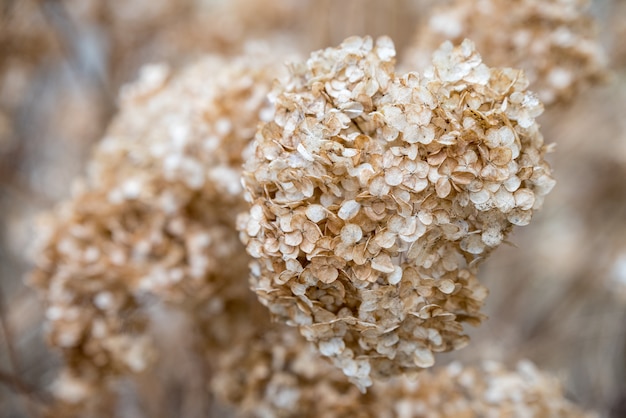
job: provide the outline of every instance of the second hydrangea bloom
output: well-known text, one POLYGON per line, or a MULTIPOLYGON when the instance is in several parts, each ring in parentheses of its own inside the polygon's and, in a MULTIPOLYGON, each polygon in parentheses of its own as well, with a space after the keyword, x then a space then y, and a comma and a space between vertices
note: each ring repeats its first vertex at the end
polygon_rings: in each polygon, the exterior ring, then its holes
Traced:
POLYGON ((235 232, 235 214, 245 209, 240 182, 241 153, 252 139, 261 114, 271 112, 266 97, 274 77, 280 73, 282 56, 268 54, 263 49, 230 59, 208 56, 176 73, 161 65, 145 66, 138 81, 125 87, 120 98, 120 112, 97 147, 88 167, 88 174, 73 197, 52 214, 39 232, 40 247, 31 281, 46 299, 50 344, 61 349, 67 364, 67 372, 57 385, 58 396, 73 403, 85 401, 112 377, 143 371, 150 367, 153 354, 147 326, 151 319, 147 308, 164 301, 196 316, 209 315, 214 326, 206 338, 207 346, 219 344, 221 332, 218 312, 232 299, 233 288, 245 290, 247 257, 235 232))
POLYGON ((390 38, 348 38, 340 47, 315 52, 305 64, 291 66, 291 79, 275 88, 275 119, 259 128, 251 157, 244 166, 244 184, 251 211, 239 217, 238 226, 249 253, 256 259, 252 266, 252 284, 260 299, 280 318, 300 328, 300 332, 362 389, 370 385, 372 377, 383 377, 433 366, 435 352, 449 351, 467 344, 462 324, 481 322, 480 310, 487 292, 475 278, 475 265, 504 240, 513 225, 526 225, 554 183, 543 157, 545 149, 535 118, 543 109, 536 97, 526 90, 528 84, 521 70, 491 69, 483 64, 471 41, 456 47, 446 43, 433 55, 433 67, 423 75, 415 73, 394 74, 395 50, 390 38))

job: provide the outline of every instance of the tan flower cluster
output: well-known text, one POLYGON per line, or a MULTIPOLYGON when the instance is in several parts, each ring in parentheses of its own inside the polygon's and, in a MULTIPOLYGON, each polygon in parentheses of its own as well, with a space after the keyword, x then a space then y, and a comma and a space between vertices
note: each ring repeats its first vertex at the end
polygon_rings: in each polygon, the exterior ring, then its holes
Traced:
POLYGON ((79 401, 89 390, 76 388, 81 381, 95 384, 108 375, 144 370, 151 355, 145 335, 144 305, 160 301, 177 303, 189 310, 211 299, 213 305, 219 305, 221 292, 232 279, 245 288, 247 257, 235 231, 235 216, 244 207, 240 177, 243 150, 252 140, 260 115, 271 110, 266 97, 277 71, 272 55, 264 51, 230 60, 209 56, 175 75, 165 66, 148 66, 143 69, 139 80, 123 89, 120 100, 121 109, 89 165, 87 178, 71 200, 60 207, 46 222, 47 233, 43 233, 32 281, 42 292, 46 302, 51 344, 62 349, 70 372, 61 393, 70 393, 66 398, 79 401))
POLYGON ((463 367, 457 362, 439 371, 432 373, 423 373, 417 381, 399 380, 381 388, 375 387, 376 399, 389 399, 389 410, 394 412, 386 416, 401 418, 420 417, 443 418, 504 417, 516 418, 531 417, 560 418, 591 418, 596 415, 582 410, 567 400, 557 379, 540 371, 530 361, 520 361, 515 370, 508 370, 503 365, 493 362, 486 362, 479 367, 463 367), (398 401, 393 402, 393 396, 397 397, 398 401))
POLYGON ((260 329, 255 336, 221 353, 216 359, 220 367, 212 380, 212 388, 220 399, 237 407, 237 411, 244 416, 265 418, 274 417, 320 417, 335 418, 346 417, 407 418, 452 418, 501 417, 520 418, 531 417, 556 418, 593 417, 566 400, 557 379, 541 372, 529 361, 519 362, 517 369, 512 371, 494 362, 485 363, 480 367, 462 367, 458 362, 434 372, 425 371, 414 381, 404 378, 375 383, 366 394, 362 394, 346 380, 342 373, 322 360, 311 346, 307 344, 291 329, 274 325, 260 329))
POLYGON ((534 119, 543 109, 534 95, 526 90, 527 82, 521 70, 487 68, 469 40, 455 48, 448 42, 433 55, 433 67, 424 75, 409 73, 400 76, 394 73, 395 49, 390 38, 348 38, 340 47, 315 52, 306 63, 292 65, 290 80, 275 88, 275 119, 259 127, 253 155, 244 165, 244 184, 251 209, 240 217, 237 224, 249 254, 256 259, 252 266, 253 289, 276 316, 300 328, 300 332, 361 388, 371 385, 371 379, 433 366, 433 353, 451 350, 466 345, 462 324, 481 322, 480 308, 487 293, 474 276, 476 263, 502 242, 513 225, 526 225, 554 183, 543 157, 546 150, 534 119))
POLYGON ((257 329, 256 333, 240 340, 229 349, 214 354, 218 369, 212 378, 211 389, 221 401, 235 406, 238 412, 244 416, 265 417, 347 417, 376 416, 369 397, 362 396, 357 387, 350 383, 342 373, 320 358, 315 349, 310 345, 292 328, 276 324, 257 329))
POLYGON ((583 86, 604 77, 606 69, 606 58, 596 38, 593 19, 587 12, 589 0, 483 0, 473 1, 455 0, 451 4, 440 7, 432 16, 428 25, 418 28, 414 43, 405 60, 407 68, 422 68, 428 64, 431 53, 445 40, 459 42, 465 38, 471 38, 482 53, 486 63, 491 66, 509 66, 524 69, 532 87, 546 105, 569 99, 583 86))
POLYGON ((559 418, 591 417, 564 398, 558 379, 539 371, 528 361, 520 362, 516 370, 509 370, 497 363, 487 362, 479 367, 462 367, 459 362, 435 371, 423 371, 414 381, 403 377, 375 383, 364 395, 344 377, 342 372, 323 359, 312 345, 304 340, 295 329, 269 320, 267 310, 251 297, 251 293, 233 281, 226 286, 231 287, 230 298, 218 314, 213 313, 210 320, 201 321, 210 335, 209 340, 216 340, 216 334, 223 334, 218 345, 212 344, 206 348, 213 371, 211 378, 211 391, 221 402, 234 406, 238 416, 267 418, 274 417, 327 417, 425 418, 526 417, 559 418))

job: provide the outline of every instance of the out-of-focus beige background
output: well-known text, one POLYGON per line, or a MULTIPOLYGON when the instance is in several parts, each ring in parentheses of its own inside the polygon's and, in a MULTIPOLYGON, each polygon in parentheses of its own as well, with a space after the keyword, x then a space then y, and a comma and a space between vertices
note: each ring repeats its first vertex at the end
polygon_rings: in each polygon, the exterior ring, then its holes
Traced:
MULTIPOLYGON (((29 269, 29 251, 35 236, 35 216, 69 195, 73 180, 83 172, 92 145, 101 138, 111 117, 115 114, 117 90, 124 84, 133 80, 142 64, 161 60, 179 67, 205 53, 236 54, 251 39, 283 44, 305 55, 315 49, 336 44, 349 35, 391 35, 400 54, 409 44, 419 25, 423 25, 435 0, 276 0, 107 0, 3 0, 0 4, 0 317, 0 416, 5 417, 31 416, 31 404, 46 401, 46 387, 54 378, 59 359, 46 347, 43 326, 43 309, 35 293, 22 282, 29 269)), ((586 89, 571 104, 549 108, 540 118, 546 140, 557 145, 550 158, 558 184, 531 225, 520 229, 482 267, 480 277, 490 290, 488 305, 489 320, 480 328, 471 331, 472 343, 460 352, 443 355, 442 359, 497 359, 509 364, 525 357, 561 378, 569 398, 608 417, 626 417, 626 116, 626 0, 594 0, 591 10, 598 20, 599 37, 609 56, 612 74, 606 84, 586 89)), ((147 411, 130 402, 120 416, 154 416, 148 410, 175 411, 186 401, 186 416, 206 416, 201 391, 193 382, 173 381, 170 396, 161 396, 147 411)), ((172 348, 172 359, 184 355, 172 348)))

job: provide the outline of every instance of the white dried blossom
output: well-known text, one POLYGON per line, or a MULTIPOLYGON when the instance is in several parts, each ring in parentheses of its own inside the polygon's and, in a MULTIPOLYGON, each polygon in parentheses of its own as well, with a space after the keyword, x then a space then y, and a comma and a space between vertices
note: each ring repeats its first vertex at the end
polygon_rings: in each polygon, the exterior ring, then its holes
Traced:
POLYGON ((424 69, 429 65, 431 53, 443 42, 447 40, 457 43, 466 38, 472 39, 488 65, 521 68, 525 71, 532 88, 546 105, 571 99, 583 86, 605 78, 607 59, 597 38, 593 19, 588 12, 589 0, 484 0, 472 1, 456 0, 439 7, 434 11, 428 24, 420 27, 415 35, 415 40, 402 64, 409 69, 424 69))
POLYGON ((485 362, 479 367, 464 367, 458 363, 453 363, 445 368, 436 372, 422 374, 418 380, 413 382, 403 379, 374 387, 375 397, 381 399, 386 396, 394 400, 389 402, 390 416, 400 418, 419 417, 426 416, 436 418, 477 417, 509 417, 513 418, 534 417, 559 418, 580 417, 593 418, 595 414, 584 411, 565 399, 561 386, 556 378, 540 371, 530 361, 520 361, 515 370, 508 370, 503 365, 493 362, 485 362))
MULTIPOLYGON (((483 417, 500 417, 593 418, 593 414, 585 412, 567 400, 557 379, 540 371, 531 362, 523 361, 512 371, 497 363, 487 361, 479 367, 464 367, 458 362, 441 369, 421 372, 417 379, 398 378, 375 383, 365 395, 347 381, 341 372, 324 361, 294 330, 269 321, 261 315, 256 317, 255 326, 248 327, 233 315, 230 319, 234 336, 232 347, 213 354, 217 370, 210 385, 220 400, 236 407, 238 414, 254 417, 320 417, 337 418, 351 416, 357 417, 396 418, 430 417, 434 418, 483 417)), ((344 342, 339 338, 332 338, 319 345, 323 351, 334 352, 342 349, 344 342)), ((393 346, 397 339, 388 337, 379 339, 380 348, 393 346)))
MULTIPOLYGON (((320 358, 313 347, 309 345, 293 330, 277 324, 261 324, 257 321, 258 328, 255 333, 245 336, 240 334, 232 346, 220 352, 213 352, 217 369, 211 384, 212 390, 222 402, 235 406, 240 415, 256 417, 318 417, 367 416, 373 416, 366 406, 359 402, 363 397, 356 387, 346 380, 342 373, 335 369, 320 358)), ((341 340, 327 344, 328 350, 336 350, 332 345, 341 344, 341 340)), ((239 326, 236 329, 239 334, 242 328, 239 326)))
POLYGON ((521 70, 488 68, 469 40, 456 47, 447 42, 433 55, 433 67, 423 75, 417 73, 395 74, 389 39, 347 38, 340 47, 314 52, 305 64, 293 64, 290 80, 275 87, 275 120, 260 126, 254 144, 254 154, 244 165, 244 184, 251 211, 240 216, 237 224, 253 262, 252 286, 264 304, 277 316, 297 327, 362 389, 370 385, 372 377, 384 377, 432 366, 435 353, 459 348, 468 343, 461 324, 481 322, 480 309, 487 292, 474 277, 476 265, 504 240, 513 224, 526 224, 554 183, 543 157, 546 150, 534 119, 542 112, 542 104, 526 89, 528 84, 521 70), (327 350, 329 340, 344 342, 327 350))
POLYGON ((140 80, 122 91, 119 112, 88 166, 88 175, 71 200, 48 217, 46 234, 42 233, 32 281, 42 292, 47 308, 51 345, 61 348, 71 373, 95 386, 109 375, 139 372, 147 367, 152 354, 145 336, 147 318, 141 305, 151 298, 194 310, 210 299, 214 305, 229 297, 227 284, 232 282, 245 289, 247 257, 235 230, 236 214, 244 208, 240 178, 243 151, 251 141, 261 114, 271 109, 266 96, 281 67, 276 55, 253 54, 229 59, 209 56, 175 73, 163 66, 149 66, 142 72, 140 80))

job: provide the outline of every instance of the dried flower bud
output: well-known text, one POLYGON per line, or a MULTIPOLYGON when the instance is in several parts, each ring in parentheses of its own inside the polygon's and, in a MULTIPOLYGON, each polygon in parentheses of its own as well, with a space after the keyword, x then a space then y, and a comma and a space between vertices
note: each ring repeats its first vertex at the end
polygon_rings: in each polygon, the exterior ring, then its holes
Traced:
POLYGON ((533 89, 546 105, 569 99, 585 85, 603 78, 606 74, 606 58, 596 37, 593 19, 587 12, 589 0, 484 0, 472 2, 458 0, 436 9, 428 25, 421 26, 415 36, 415 41, 404 61, 405 66, 410 69, 422 69, 429 65, 430 55, 443 41, 448 40, 457 43, 466 38, 472 39, 482 53, 485 62, 492 66, 513 67, 524 69, 533 89))
POLYGON ((252 209, 237 220, 242 239, 253 258, 252 288, 275 315, 294 325, 361 388, 371 385, 371 377, 383 377, 432 366, 435 353, 459 348, 468 343, 461 324, 481 322, 480 309, 487 292, 474 277, 476 263, 502 242, 514 224, 526 224, 554 183, 543 157, 545 150, 535 119, 543 110, 540 101, 526 89, 528 83, 520 70, 487 68, 469 40, 456 47, 447 42, 433 55, 433 67, 424 75, 413 73, 395 75, 391 40, 353 37, 340 46, 313 53, 306 64, 292 65, 291 79, 275 88, 275 120, 261 125, 256 136, 254 154, 244 165, 244 186, 252 209))

